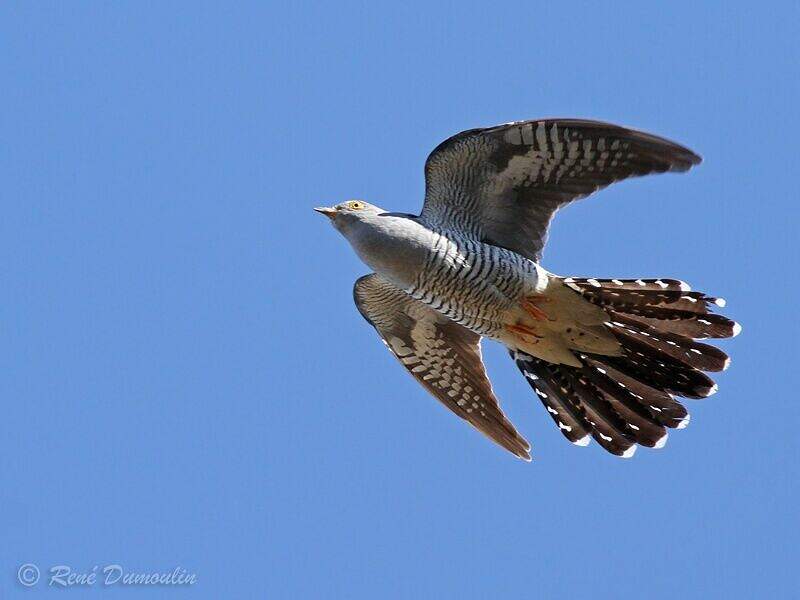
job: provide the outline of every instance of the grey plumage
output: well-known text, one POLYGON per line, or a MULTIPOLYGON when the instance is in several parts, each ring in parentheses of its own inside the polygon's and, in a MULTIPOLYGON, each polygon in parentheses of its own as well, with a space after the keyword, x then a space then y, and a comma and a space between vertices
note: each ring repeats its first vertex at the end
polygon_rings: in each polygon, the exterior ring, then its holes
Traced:
POLYGON ((551 218, 560 207, 625 178, 669 171, 682 172, 701 162, 701 158, 689 150, 662 138, 605 123, 575 119, 548 119, 514 123, 462 132, 441 143, 430 155, 425 165, 426 195, 422 216, 428 223, 445 225, 512 250, 535 261, 540 260, 551 218))
POLYGON ((695 153, 662 138, 604 123, 571 119, 551 119, 521 122, 463 132, 443 142, 432 152, 425 165, 426 199, 420 216, 392 213, 358 200, 321 209, 351 244, 361 259, 377 273, 360 278, 353 291, 357 307, 408 371, 442 403, 500 445, 527 460, 530 447, 501 412, 480 358, 480 340, 483 336, 504 343, 563 434, 572 442, 584 446, 592 437, 610 453, 630 457, 637 446, 663 447, 667 428, 686 426, 689 413, 671 396, 706 397, 717 387, 703 372, 726 369, 729 360, 722 351, 691 338, 729 337, 739 332, 738 324, 710 311, 722 301, 691 290, 680 280, 610 280, 557 277, 539 265, 550 221, 560 207, 621 179, 653 173, 687 170, 701 161, 695 153))

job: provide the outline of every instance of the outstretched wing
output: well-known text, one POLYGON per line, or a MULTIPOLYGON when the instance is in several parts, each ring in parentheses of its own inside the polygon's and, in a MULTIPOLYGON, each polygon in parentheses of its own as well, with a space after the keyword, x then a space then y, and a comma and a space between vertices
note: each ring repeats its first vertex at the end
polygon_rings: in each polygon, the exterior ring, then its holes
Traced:
POLYGON ((701 158, 688 149, 660 137, 602 122, 572 119, 549 119, 511 123, 489 128, 465 131, 446 140, 431 153, 425 164, 426 196, 421 216, 430 224, 456 230, 480 240, 510 249, 534 260, 540 260, 551 218, 560 207, 615 182, 631 177, 670 171, 682 172, 700 163, 701 158))
POLYGON ((409 372, 433 395, 453 412, 500 445, 521 458, 530 461, 530 446, 503 414, 494 395, 481 358, 480 336, 457 324, 412 298, 377 274, 370 274, 357 280, 354 287, 354 301, 364 318, 374 326, 387 346, 409 372))

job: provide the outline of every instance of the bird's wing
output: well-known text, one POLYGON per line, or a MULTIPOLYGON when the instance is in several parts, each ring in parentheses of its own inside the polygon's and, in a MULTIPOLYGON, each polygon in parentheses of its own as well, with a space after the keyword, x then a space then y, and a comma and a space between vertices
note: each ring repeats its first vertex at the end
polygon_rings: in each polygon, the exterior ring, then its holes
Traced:
POLYGON ((425 388, 448 408, 498 444, 523 459, 530 460, 530 446, 504 415, 494 394, 482 361, 479 336, 421 303, 376 274, 371 274, 357 279, 354 288, 354 299, 359 310, 366 320, 373 325, 387 346, 403 365, 425 388))
POLYGON ((701 162, 701 158, 690 150, 660 137, 602 122, 572 119, 547 119, 511 123, 489 128, 464 131, 444 141, 430 155, 425 164, 426 196, 421 216, 430 224, 456 230, 475 238, 510 249, 536 261, 540 259, 551 217, 563 205, 586 196, 612 183, 631 177, 670 171, 682 172, 701 162))

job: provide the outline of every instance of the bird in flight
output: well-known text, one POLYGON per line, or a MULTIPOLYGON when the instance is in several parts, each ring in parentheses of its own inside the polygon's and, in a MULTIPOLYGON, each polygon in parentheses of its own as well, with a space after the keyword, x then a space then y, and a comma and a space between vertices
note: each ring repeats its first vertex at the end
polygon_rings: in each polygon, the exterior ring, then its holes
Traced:
POLYGON ((712 310, 725 302, 692 289, 677 279, 612 279, 557 276, 540 265, 551 219, 557 210, 619 180, 653 173, 684 172, 702 161, 697 154, 664 138, 606 123, 575 119, 548 119, 516 122, 462 132, 439 144, 425 162, 425 201, 419 216, 388 211, 358 199, 315 210, 326 216, 373 272, 356 280, 353 294, 358 309, 403 366, 441 403, 499 445, 526 461, 530 459, 530 445, 501 411, 482 361, 480 342, 485 337, 503 344, 563 435, 572 443, 583 447, 593 439, 605 450, 620 457, 631 457, 638 446, 663 448, 670 428, 684 428, 690 416, 676 397, 705 398, 718 389, 705 372, 722 371, 730 360, 719 348, 695 340, 736 336, 741 326, 712 310))

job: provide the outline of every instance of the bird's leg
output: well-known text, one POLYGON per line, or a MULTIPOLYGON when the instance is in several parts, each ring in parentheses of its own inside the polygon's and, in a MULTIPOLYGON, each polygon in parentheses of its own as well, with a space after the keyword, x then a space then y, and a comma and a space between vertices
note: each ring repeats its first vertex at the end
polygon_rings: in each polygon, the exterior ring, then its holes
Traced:
POLYGON ((536 320, 542 321, 545 320, 553 320, 541 309, 536 305, 539 304, 550 302, 550 299, 542 295, 532 295, 524 298, 521 303, 522 308, 532 317, 536 320))

